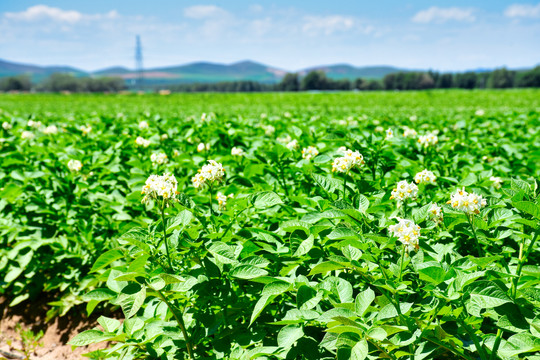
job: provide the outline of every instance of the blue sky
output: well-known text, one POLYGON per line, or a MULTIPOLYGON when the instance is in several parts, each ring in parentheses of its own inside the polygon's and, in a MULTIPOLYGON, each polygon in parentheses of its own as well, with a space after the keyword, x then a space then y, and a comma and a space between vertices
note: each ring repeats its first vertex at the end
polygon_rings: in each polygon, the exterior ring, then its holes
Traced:
POLYGON ((259 1, 224 0, 220 1, 128 0, 57 1, 0 0, 0 59, 43 65, 67 64, 87 70, 94 70, 117 65, 133 68, 135 35, 141 34, 145 67, 156 67, 202 61, 229 63, 249 59, 287 70, 295 70, 321 64, 348 63, 356 66, 373 65, 391 65, 415 69, 458 70, 507 66, 512 68, 529 67, 540 63, 540 1, 513 0, 470 1, 400 0, 365 1, 361 0, 259 1))

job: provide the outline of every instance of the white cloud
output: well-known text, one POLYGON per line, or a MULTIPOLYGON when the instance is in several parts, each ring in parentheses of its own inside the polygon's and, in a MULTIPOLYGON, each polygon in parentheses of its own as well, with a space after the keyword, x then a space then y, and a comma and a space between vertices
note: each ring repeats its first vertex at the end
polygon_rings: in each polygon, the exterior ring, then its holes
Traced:
POLYGON ((227 11, 217 6, 211 5, 198 5, 194 6, 188 7, 184 9, 184 16, 188 18, 196 19, 217 18, 227 16, 230 14, 227 11))
POLYGON ((474 10, 470 8, 460 8, 456 7, 442 8, 434 6, 425 10, 419 11, 412 19, 413 22, 420 23, 443 23, 449 21, 471 22, 475 21, 474 10))
POLYGON ((504 16, 512 18, 540 18, 540 2, 536 5, 526 4, 511 4, 504 12, 504 16))
POLYGON ((369 26, 365 26, 361 24, 353 17, 337 15, 329 15, 327 16, 305 16, 302 28, 303 32, 309 35, 330 35, 339 32, 345 32, 353 30, 359 30, 364 33, 369 33, 373 31, 373 27, 369 26))
POLYGON ((3 15, 7 19, 17 21, 22 21, 33 22, 43 20, 50 20, 61 23, 69 23, 71 24, 76 23, 82 20, 95 20, 107 18, 112 19, 119 17, 117 11, 113 10, 105 14, 84 14, 74 10, 65 10, 45 5, 36 5, 30 7, 23 11, 19 12, 7 12, 3 15))

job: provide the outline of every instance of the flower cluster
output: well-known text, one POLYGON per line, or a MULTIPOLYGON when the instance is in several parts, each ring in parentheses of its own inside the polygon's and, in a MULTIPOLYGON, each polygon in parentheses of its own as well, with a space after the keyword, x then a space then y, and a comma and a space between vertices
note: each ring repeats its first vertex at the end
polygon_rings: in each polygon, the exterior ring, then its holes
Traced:
POLYGON ((416 130, 410 128, 406 126, 402 129, 404 130, 403 136, 409 138, 416 138, 418 134, 417 134, 416 130))
POLYGON ((154 165, 160 165, 164 164, 168 162, 168 158, 166 154, 161 152, 157 153, 153 153, 151 156, 151 160, 154 165))
POLYGON ((398 182, 397 187, 392 190, 390 199, 396 199, 398 207, 407 199, 416 199, 418 191, 418 187, 413 183, 409 183, 405 180, 402 181, 398 182))
POLYGON ((332 171, 335 172, 335 171, 345 173, 347 172, 355 166, 360 167, 365 164, 362 154, 357 151, 353 151, 344 147, 342 147, 337 150, 345 155, 343 157, 339 157, 334 160, 332 164, 332 171))
POLYGON ((12 128, 12 124, 8 122, 6 122, 6 121, 2 123, 2 128, 5 130, 10 130, 12 128))
POLYGON ((292 140, 291 136, 287 134, 281 137, 277 138, 277 141, 281 143, 282 144, 287 144, 291 142, 292 140))
POLYGON ((49 135, 53 135, 58 133, 58 129, 57 126, 53 125, 51 125, 46 127, 41 131, 45 134, 49 135))
POLYGON ((394 137, 393 129, 389 128, 385 130, 386 134, 386 135, 385 139, 388 140, 394 137))
POLYGON ((143 130, 144 129, 148 129, 149 127, 149 125, 147 121, 141 121, 138 125, 139 129, 143 130))
POLYGON ((443 217, 442 208, 436 204, 435 203, 431 205, 428 211, 429 218, 435 222, 437 223, 441 223, 443 219, 443 217))
POLYGON ((218 199, 218 204, 220 209, 224 209, 226 206, 226 205, 228 198, 233 198, 234 195, 232 193, 226 196, 220 192, 218 192, 216 196, 217 201, 218 199))
POLYGON ((72 159, 71 161, 70 159, 67 165, 69 170, 73 172, 79 172, 82 168, 83 165, 82 165, 81 161, 72 159))
POLYGON ((433 146, 437 144, 438 142, 438 136, 434 133, 427 133, 424 135, 419 136, 418 141, 419 144, 426 148, 430 146, 433 146))
POLYGON ((275 127, 271 125, 263 125, 261 126, 265 132, 266 137, 267 136, 270 136, 274 134, 275 130, 275 127))
POLYGON ((451 199, 447 203, 451 205, 454 209, 462 211, 469 214, 478 214, 481 208, 487 205, 486 200, 481 196, 474 193, 469 193, 463 189, 458 189, 455 193, 451 195, 451 199))
POLYGON ((309 160, 313 158, 319 154, 319 152, 317 148, 313 146, 308 146, 308 147, 303 149, 302 152, 302 157, 305 159, 309 160))
POLYGON ((33 139, 35 138, 35 134, 33 132, 24 130, 26 131, 22 131, 21 136, 22 139, 33 139))
POLYGON ((431 184, 435 185, 435 182, 437 178, 435 174, 429 170, 425 169, 415 175, 414 179, 417 184, 431 184))
POLYGON ((39 121, 29 120, 27 124, 29 126, 27 127, 40 128, 42 125, 41 121, 39 121))
POLYGON ((388 230, 392 235, 397 237, 399 241, 403 243, 407 251, 418 250, 419 248, 420 227, 412 221, 406 219, 398 218, 398 224, 393 225, 389 226, 388 230))
POLYGON ((140 136, 138 136, 135 141, 136 145, 139 146, 146 148, 147 147, 150 145, 150 141, 140 136))
POLYGON ((178 194, 177 189, 178 183, 174 175, 166 173, 162 176, 156 175, 151 175, 146 181, 145 185, 142 190, 142 194, 146 195, 142 199, 143 204, 147 202, 152 199, 174 200, 177 194, 178 194))
POLYGON ((92 127, 89 125, 81 125, 80 127, 80 131, 84 134, 82 135, 87 135, 92 131, 92 127))
POLYGON ((198 147, 197 145, 197 151, 199 152, 203 152, 201 151, 207 150, 207 152, 210 148, 210 144, 209 143, 205 144, 203 143, 199 143, 198 147))
POLYGON ((231 155, 236 156, 244 156, 245 154, 244 150, 241 148, 237 147, 233 147, 231 150, 231 155))
POLYGON ((298 141, 295 139, 291 141, 286 144, 286 147, 290 150, 292 151, 293 150, 297 149, 299 145, 298 146, 298 141))
POLYGON ((208 160, 209 164, 204 165, 201 169, 198 170, 198 174, 197 174, 191 178, 194 188, 199 188, 203 186, 208 182, 218 182, 222 180, 225 174, 225 170, 221 163, 217 163, 216 161, 212 160, 208 160))
POLYGON ((491 176, 490 179, 491 182, 492 180, 492 185, 495 189, 499 189, 501 188, 502 180, 500 177, 491 176))

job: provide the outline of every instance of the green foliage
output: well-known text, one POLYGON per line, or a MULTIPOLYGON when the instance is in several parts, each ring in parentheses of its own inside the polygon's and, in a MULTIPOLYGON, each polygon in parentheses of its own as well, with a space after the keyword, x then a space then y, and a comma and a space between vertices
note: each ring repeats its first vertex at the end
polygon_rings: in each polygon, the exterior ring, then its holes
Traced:
POLYGON ((87 314, 104 314, 106 310, 118 310, 120 318, 100 316, 97 327, 78 334, 70 342, 74 347, 109 341, 110 347, 88 355, 95 358, 126 359, 151 358, 156 359, 380 359, 535 359, 540 348, 540 274, 537 239, 540 230, 538 126, 538 90, 514 92, 432 93, 426 106, 426 93, 392 94, 304 94, 145 96, 48 96, 0 97, 0 120, 13 124, 11 129, 1 129, 0 184, 0 276, 3 294, 16 304, 47 292, 59 294, 49 315, 63 314, 76 305, 86 306, 87 314), (142 201, 141 191, 149 174, 173 173, 178 181, 177 201, 142 201), (413 181, 414 175, 427 168, 438 176, 435 184, 420 184, 417 198, 398 207, 390 195, 399 180, 413 181), (446 204, 452 192, 463 187, 488 199, 479 213, 466 215, 446 204), (413 220, 421 227, 418 247, 410 251, 387 230, 398 217, 413 220), (194 189, 190 179, 210 159, 224 164, 226 179, 210 188, 194 189), (344 173, 332 172, 332 161, 342 155, 341 145, 363 153, 365 164, 344 173), (415 138, 404 137, 401 125, 416 129, 420 135, 437 130, 438 143, 424 148, 415 138), (302 158, 301 148, 315 145, 320 153, 310 160, 302 158), (444 217, 440 222, 430 217, 431 204, 440 204, 444 217), (288 135, 300 143, 297 150, 276 141, 288 135), (161 152, 169 156, 166 164, 151 163, 151 154, 161 152), (42 133, 43 127, 54 124, 61 130, 55 135, 42 133), (82 162, 81 171, 68 170, 69 159, 82 162), (137 146, 136 138, 140 136, 151 141, 148 147, 137 146), (394 129, 394 137, 387 139, 379 127, 394 129), (225 204, 216 202, 217 191, 229 196, 225 204), (231 156, 232 147, 243 148, 244 156, 231 156), (21 139, 22 130, 34 132, 35 138, 21 139), (42 122, 41 128, 27 126, 29 120, 42 122), (491 176, 502 177, 500 189, 491 176), (199 153, 198 143, 211 144, 199 153), (79 125, 92 126, 84 134, 79 125))

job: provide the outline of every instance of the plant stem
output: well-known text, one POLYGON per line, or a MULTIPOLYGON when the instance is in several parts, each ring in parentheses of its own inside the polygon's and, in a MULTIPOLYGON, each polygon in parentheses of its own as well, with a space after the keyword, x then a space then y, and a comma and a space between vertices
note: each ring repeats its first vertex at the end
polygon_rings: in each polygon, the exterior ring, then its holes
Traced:
POLYGON ((213 189, 211 184, 209 187, 209 196, 210 194, 209 202, 210 214, 213 215, 214 215, 213 210, 212 204, 213 194, 213 189))
POLYGON ((171 304, 163 294, 162 292, 158 290, 157 293, 163 302, 165 302, 167 306, 171 311, 173 315, 173 316, 178 323, 180 327, 186 343, 186 346, 189 357, 192 360, 194 359, 190 340, 186 330, 185 324, 183 320, 183 315, 180 313, 178 313, 178 309, 171 304))
POLYGON ((402 276, 403 267, 403 263, 405 255, 406 246, 403 243, 403 246, 401 254, 400 265, 400 269, 399 282, 401 282, 402 276))
POLYGON ((496 360, 497 358, 497 352, 502 339, 503 331, 499 328, 497 332, 496 338, 492 351, 490 358, 490 360, 496 360))
POLYGON ((343 191, 343 200, 345 200, 346 196, 346 187, 347 179, 347 175, 345 172, 344 176, 343 191))
POLYGON ((465 321, 465 319, 459 319, 466 312, 466 308, 462 298, 461 300, 463 312, 460 314, 458 318, 469 335, 473 341, 475 345, 477 351, 481 359, 482 360, 488 360, 488 358, 484 348, 481 346, 476 335, 465 321))
POLYGON ((484 257, 484 253, 481 247, 477 237, 474 225, 472 220, 474 215, 466 215, 469 223, 471 227, 475 241, 478 254, 479 257, 484 257))
POLYGON ((523 256, 524 239, 520 244, 519 257, 518 266, 516 270, 516 276, 512 282, 511 295, 515 301, 517 294, 517 288, 523 265, 526 263, 528 255, 533 248, 538 236, 538 232, 536 232, 532 238, 530 244, 523 256))
POLYGON ((173 271, 173 268, 170 255, 170 251, 167 236, 166 226, 165 213, 165 208, 166 200, 164 200, 161 207, 162 224, 163 228, 163 232, 164 240, 166 248, 168 263, 170 270, 173 271))

